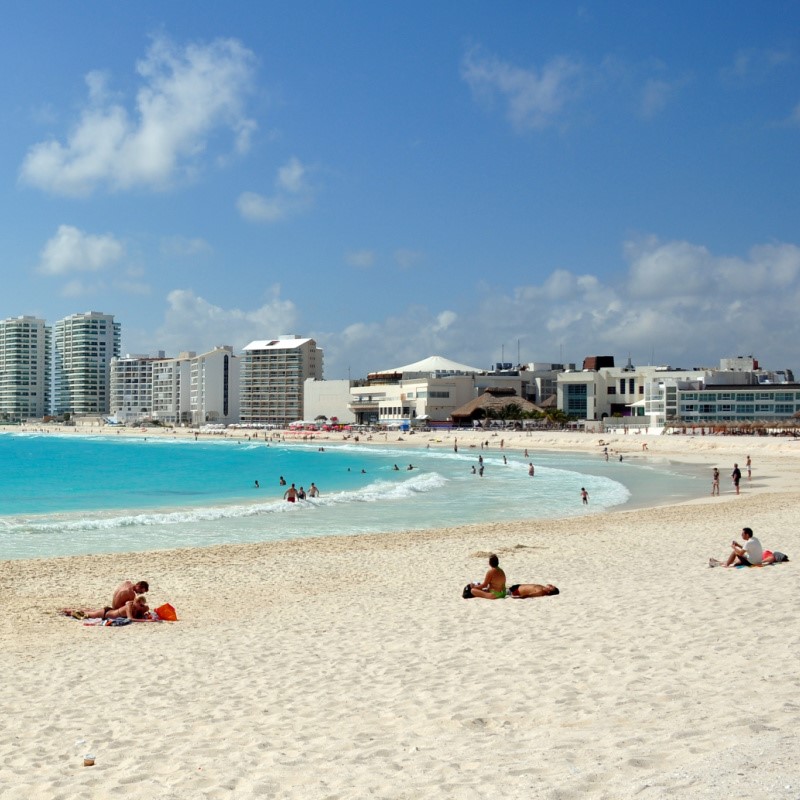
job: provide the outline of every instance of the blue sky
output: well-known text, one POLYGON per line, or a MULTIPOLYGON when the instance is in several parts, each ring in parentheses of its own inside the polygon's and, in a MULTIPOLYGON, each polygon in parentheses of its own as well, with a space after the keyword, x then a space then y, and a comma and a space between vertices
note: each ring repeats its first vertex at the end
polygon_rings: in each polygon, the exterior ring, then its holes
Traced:
POLYGON ((800 6, 793 2, 370 2, 66 2, 53 0, 4 8, 0 52, 2 92, 0 318, 30 313, 54 321, 78 310, 112 312, 123 325, 123 352, 199 350, 291 333, 315 337, 325 352, 325 377, 353 377, 438 354, 485 368, 498 360, 579 361, 591 353, 685 367, 716 364, 720 357, 752 353, 768 368, 800 368, 800 84, 800 6))

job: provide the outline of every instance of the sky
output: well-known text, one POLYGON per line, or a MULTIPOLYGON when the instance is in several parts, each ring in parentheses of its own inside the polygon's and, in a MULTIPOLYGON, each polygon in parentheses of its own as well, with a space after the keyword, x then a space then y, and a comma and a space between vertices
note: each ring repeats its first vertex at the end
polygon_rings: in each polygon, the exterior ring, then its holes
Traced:
POLYGON ((35 1, 5 6, 0 27, 0 319, 32 314, 53 322, 81 310, 111 313, 122 325, 122 354, 206 350, 289 334, 313 337, 324 352, 325 378, 355 378, 436 355, 486 369, 497 362, 581 362, 586 355, 615 355, 618 363, 715 366, 723 356, 754 355, 766 369, 800 368, 800 7, 796 2, 584 2, 439 0, 304 2, 179 0, 126 3, 35 1))

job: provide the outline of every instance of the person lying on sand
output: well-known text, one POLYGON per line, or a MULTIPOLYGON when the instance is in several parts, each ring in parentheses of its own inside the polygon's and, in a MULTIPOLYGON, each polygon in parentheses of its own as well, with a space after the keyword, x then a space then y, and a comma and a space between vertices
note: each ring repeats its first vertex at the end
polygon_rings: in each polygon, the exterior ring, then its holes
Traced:
POLYGON ((464 596, 494 600, 503 598, 507 595, 506 586, 506 577, 504 572, 499 566, 499 557, 493 553, 489 558, 490 569, 488 570, 482 583, 469 584, 470 594, 464 596))
POLYGON ((555 586, 551 584, 544 585, 538 584, 516 584, 509 588, 509 595, 514 598, 532 598, 546 596, 551 596, 560 594, 560 590, 555 586))
POLYGON ((125 618, 132 619, 144 619, 149 610, 146 600, 145 595, 140 595, 133 600, 128 600, 123 607, 115 609, 107 606, 102 609, 96 610, 81 610, 63 609, 63 613, 68 616, 72 616, 78 619, 101 619, 105 620, 110 619, 125 618))
POLYGON ((134 584, 131 580, 126 580, 114 592, 110 608, 115 609, 121 608, 128 602, 135 599, 139 595, 143 595, 149 591, 149 586, 147 581, 139 581, 134 584))

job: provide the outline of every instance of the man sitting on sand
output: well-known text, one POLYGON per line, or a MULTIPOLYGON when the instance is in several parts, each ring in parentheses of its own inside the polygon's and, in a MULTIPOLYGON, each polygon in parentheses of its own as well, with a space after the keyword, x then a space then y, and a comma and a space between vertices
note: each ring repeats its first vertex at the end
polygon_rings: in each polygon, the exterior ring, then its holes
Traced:
MULTIPOLYGON (((742 530, 743 545, 739 544, 736 540, 732 541, 731 546, 732 551, 724 565, 725 567, 738 566, 757 566, 762 564, 763 554, 763 549, 761 543, 753 534, 752 528, 744 527, 742 530)), ((723 564, 712 558, 709 562, 709 566, 718 566, 723 564)))
POLYGON ((106 620, 122 618, 133 619, 144 619, 149 610, 146 600, 145 595, 139 595, 135 599, 127 601, 122 607, 114 609, 107 606, 99 610, 89 610, 85 611, 79 610, 64 609, 64 614, 80 619, 99 619, 106 620))
POLYGON ((143 595, 149 591, 149 585, 147 581, 138 581, 135 585, 132 581, 128 580, 122 583, 114 592, 110 608, 115 610, 123 607, 128 602, 133 600, 139 595, 143 595))
POLYGON ((506 586, 506 577, 504 572, 499 566, 499 559, 497 555, 493 554, 489 556, 489 562, 490 568, 487 572, 483 582, 470 585, 470 596, 473 597, 493 600, 503 598, 507 595, 506 586))
POLYGON ((531 598, 556 595, 560 594, 560 590, 555 586, 551 584, 544 585, 536 584, 517 584, 512 586, 508 589, 512 598, 531 598))

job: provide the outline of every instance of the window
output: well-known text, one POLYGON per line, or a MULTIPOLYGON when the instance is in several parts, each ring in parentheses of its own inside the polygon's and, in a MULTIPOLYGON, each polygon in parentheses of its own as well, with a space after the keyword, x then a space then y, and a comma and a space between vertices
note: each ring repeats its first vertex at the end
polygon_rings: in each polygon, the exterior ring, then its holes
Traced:
POLYGON ((785 414, 789 415, 794 413, 794 405, 790 403, 789 404, 777 403, 775 405, 775 414, 785 414))

